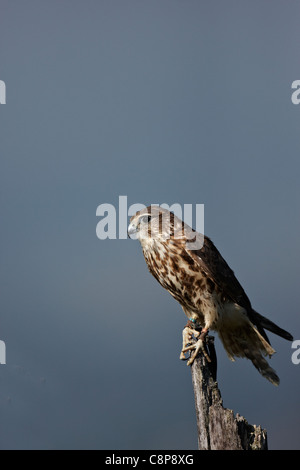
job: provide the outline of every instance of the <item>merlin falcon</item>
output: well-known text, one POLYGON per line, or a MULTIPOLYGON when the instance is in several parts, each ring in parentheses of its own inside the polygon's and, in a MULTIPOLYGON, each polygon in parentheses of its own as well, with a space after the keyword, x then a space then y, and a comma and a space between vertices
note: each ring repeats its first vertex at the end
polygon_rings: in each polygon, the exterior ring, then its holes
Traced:
POLYGON ((286 339, 292 341, 292 335, 253 309, 249 299, 233 272, 212 242, 208 237, 197 232, 169 211, 157 206, 149 206, 131 217, 128 232, 129 238, 136 238, 140 241, 146 263, 150 272, 156 279, 181 305, 188 321, 183 331, 183 345, 179 359, 186 360, 186 353, 190 353, 187 364, 191 365, 200 351, 207 356, 204 345, 209 329, 217 332, 230 359, 237 357, 244 357, 250 360, 260 373, 274 385, 279 385, 279 377, 266 361, 265 356, 271 357, 275 353, 266 334, 265 329, 286 339), (200 329, 196 325, 200 325, 200 329))

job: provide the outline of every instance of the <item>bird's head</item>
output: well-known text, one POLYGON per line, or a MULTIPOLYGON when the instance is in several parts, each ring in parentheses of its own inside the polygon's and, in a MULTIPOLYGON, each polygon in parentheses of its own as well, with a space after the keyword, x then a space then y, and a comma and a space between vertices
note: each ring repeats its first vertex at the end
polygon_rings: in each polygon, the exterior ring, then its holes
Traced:
MULTIPOLYGON (((128 227, 128 234, 130 238, 138 239, 143 247, 150 243, 150 244, 155 241, 164 241, 168 239, 173 238, 175 233, 178 235, 180 231, 183 239, 183 222, 171 212, 166 209, 156 206, 148 206, 148 207, 139 211, 130 219, 130 223, 128 227)), ((179 234, 178 238, 180 238, 179 234)))

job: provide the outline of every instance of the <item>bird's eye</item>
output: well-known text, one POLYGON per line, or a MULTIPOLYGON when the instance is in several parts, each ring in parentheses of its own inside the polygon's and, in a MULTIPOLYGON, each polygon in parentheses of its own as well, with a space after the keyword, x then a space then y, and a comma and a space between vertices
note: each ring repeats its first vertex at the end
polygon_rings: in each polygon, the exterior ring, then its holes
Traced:
POLYGON ((151 216, 150 215, 146 215, 142 217, 141 220, 143 223, 149 223, 151 219, 151 216))

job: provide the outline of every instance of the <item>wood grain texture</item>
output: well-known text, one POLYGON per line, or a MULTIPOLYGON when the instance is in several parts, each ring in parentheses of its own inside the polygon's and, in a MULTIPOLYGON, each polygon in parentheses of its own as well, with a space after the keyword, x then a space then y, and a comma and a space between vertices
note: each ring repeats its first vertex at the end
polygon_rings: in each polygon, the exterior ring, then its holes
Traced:
MULTIPOLYGON (((198 446, 199 450, 267 450, 267 432, 259 426, 249 424, 246 419, 238 414, 235 417, 233 411, 223 407, 223 403, 216 379, 216 366, 213 359, 212 363, 208 363, 203 355, 199 355, 195 360, 191 368, 196 410, 198 435, 198 446)), ((209 337, 209 352, 214 351, 213 341, 213 337, 209 337)))

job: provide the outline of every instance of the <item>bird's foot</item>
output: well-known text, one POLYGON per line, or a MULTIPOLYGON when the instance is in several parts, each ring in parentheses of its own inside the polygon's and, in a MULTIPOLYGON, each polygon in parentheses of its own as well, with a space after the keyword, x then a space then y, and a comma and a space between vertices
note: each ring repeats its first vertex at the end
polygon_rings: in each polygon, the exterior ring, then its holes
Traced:
POLYGON ((204 329, 203 328, 201 332, 188 326, 186 326, 183 331, 183 346, 180 355, 181 360, 188 360, 186 365, 192 365, 192 364, 200 351, 202 352, 208 362, 211 362, 206 350, 205 346, 205 342, 208 330, 204 329), (193 350, 194 350, 190 355, 189 359, 184 354, 193 350))

